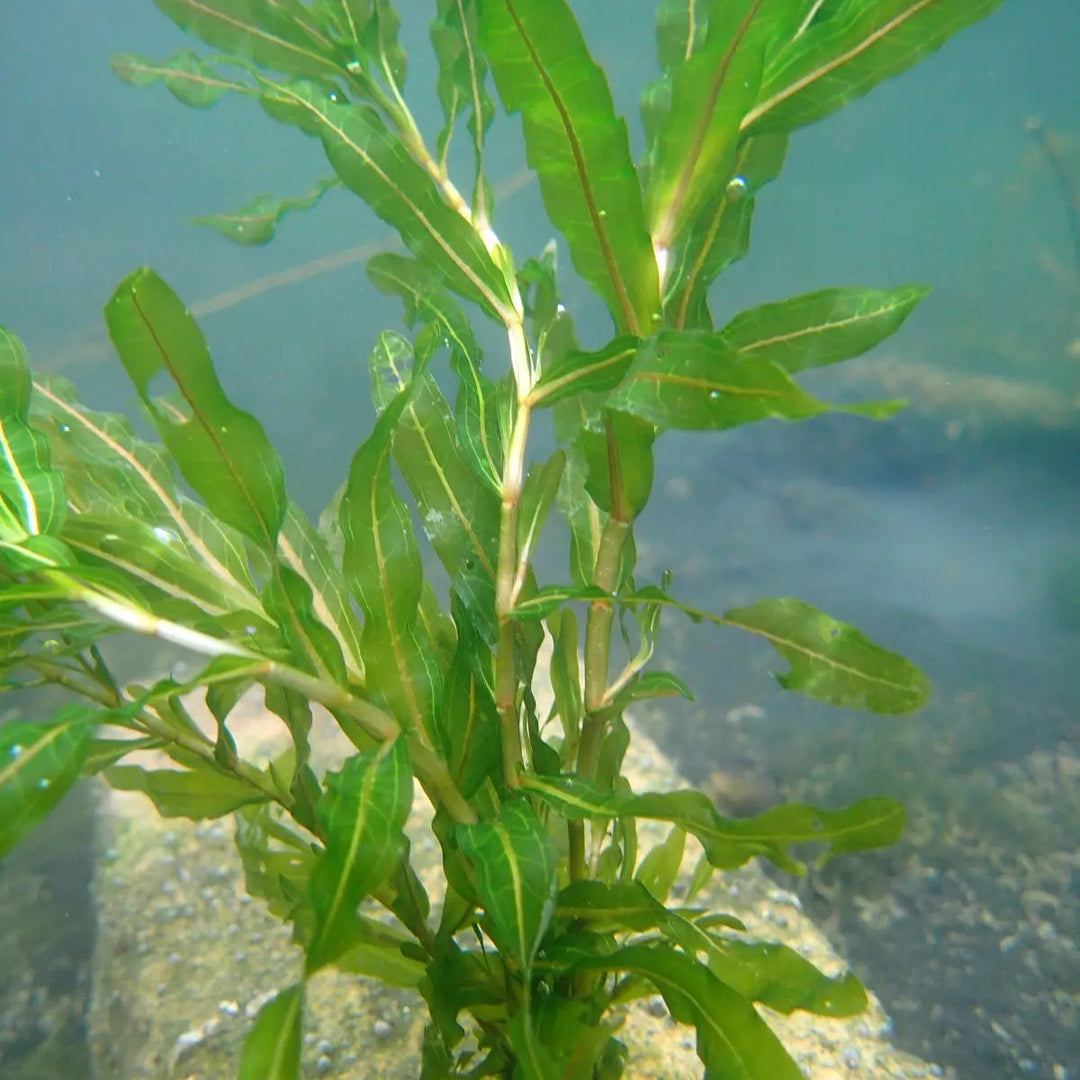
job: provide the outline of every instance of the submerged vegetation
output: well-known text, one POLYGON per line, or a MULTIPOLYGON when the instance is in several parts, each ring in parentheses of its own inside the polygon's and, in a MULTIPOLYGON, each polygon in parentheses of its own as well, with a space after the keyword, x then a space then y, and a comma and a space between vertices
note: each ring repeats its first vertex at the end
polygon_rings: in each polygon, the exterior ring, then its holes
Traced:
POLYGON ((780 1079, 801 1074, 753 1005, 845 1015, 862 1009, 866 996, 851 975, 831 980, 791 950, 748 942, 738 920, 669 899, 687 844, 702 854, 694 885, 759 856, 797 872, 807 844, 824 859, 893 842, 904 823, 899 804, 876 797, 833 811, 792 803, 743 820, 723 817, 700 791, 634 792, 621 772, 633 702, 690 695, 680 678, 651 664, 664 608, 764 637, 788 664, 782 686, 834 705, 896 715, 921 706, 928 682, 912 664, 796 598, 770 598, 712 615, 681 600, 670 574, 648 584, 635 578, 634 523, 650 502, 654 442, 669 430, 714 432, 768 418, 807 419, 835 408, 885 419, 900 402, 830 406, 799 387, 798 373, 859 355, 893 333, 925 294, 923 287, 832 288, 748 310, 717 329, 708 304, 715 279, 746 251, 757 192, 780 172, 789 131, 821 118, 912 64, 997 5, 995 0, 664 0, 656 24, 660 75, 641 91, 645 159, 632 160, 628 128, 565 0, 437 0, 431 29, 444 127, 430 145, 408 107, 398 17, 386 0, 156 0, 163 12, 217 52, 115 59, 118 74, 137 85, 161 81, 185 104, 207 107, 226 93, 253 98, 273 119, 320 141, 332 171, 303 198, 262 199, 207 223, 240 243, 266 243, 283 215, 312 209, 329 187, 348 188, 398 231, 408 254, 385 252, 367 262, 373 284, 404 303, 407 330, 380 333, 368 365, 378 419, 348 465, 338 497, 316 524, 288 497, 283 465, 259 423, 224 394, 197 323, 161 277, 141 268, 121 283, 104 309, 111 340, 161 442, 144 441, 126 419, 85 409, 65 381, 32 377, 19 339, 0 330, 0 623, 7 685, 61 685, 79 698, 45 722, 12 721, 0 728, 0 855, 22 840, 82 774, 146 794, 163 815, 203 819, 235 814, 248 891, 290 925, 306 959, 294 982, 262 1006, 244 1048, 241 1078, 298 1076, 306 983, 330 966, 418 988, 429 1007, 422 1076, 617 1078, 625 1069, 619 1010, 636 996, 661 993, 674 1019, 694 1027, 707 1076, 780 1079), (555 244, 520 262, 503 243, 485 162, 497 106, 517 115, 551 223, 580 278, 605 302, 613 324, 607 345, 583 350, 560 297, 555 244), (99 646, 115 630, 139 631, 202 656, 193 677, 120 685, 99 646), (290 749, 264 765, 242 758, 229 727, 232 707, 255 684, 290 733, 290 749), (416 779, 432 805, 445 876, 444 900, 434 905, 411 864, 405 832, 416 779), (556 507, 570 530, 567 580, 541 584, 531 565, 539 536, 556 507), (356 751, 323 777, 311 767, 312 704, 327 708, 356 751), (550 409, 560 447, 544 461, 529 455, 532 421, 550 409), (485 364, 470 318, 490 321, 505 335, 505 361, 485 364), (534 691, 542 642, 549 638, 554 707, 541 715, 534 691), (468 139, 473 172, 463 187, 447 171, 452 138, 468 139), (451 584, 442 598, 423 574, 422 543, 440 559, 451 584), (668 822, 668 839, 648 852, 638 851, 638 821, 668 822), (204 733, 183 702, 202 693, 217 729, 204 733), (156 770, 124 759, 152 747, 174 766, 156 770))

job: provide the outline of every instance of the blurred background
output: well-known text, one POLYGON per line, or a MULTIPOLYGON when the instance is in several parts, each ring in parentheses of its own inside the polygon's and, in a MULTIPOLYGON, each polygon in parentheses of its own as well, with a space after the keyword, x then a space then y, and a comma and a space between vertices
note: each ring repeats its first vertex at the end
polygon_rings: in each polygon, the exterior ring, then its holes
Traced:
MULTIPOLYGON (((831 285, 929 284, 934 290, 897 336, 868 356, 803 380, 824 399, 906 396, 912 405, 887 425, 838 415, 792 426, 775 421, 712 436, 667 435, 658 445, 657 494, 639 529, 640 582, 674 570, 674 592, 714 611, 764 595, 798 595, 920 663, 935 685, 933 702, 916 717, 890 719, 842 713, 781 693, 770 675, 780 662, 759 642, 666 618, 662 661, 683 675, 698 698, 644 715, 663 747, 731 813, 751 812, 784 797, 834 805, 872 792, 902 797, 910 816, 909 836, 891 852, 841 861, 790 885, 887 1006, 898 1045, 954 1068, 958 1076, 1080 1077, 1080 692, 1075 675, 1080 658, 1080 268, 1074 214, 1080 175, 1080 6, 1073 0, 1012 1, 907 74, 793 138, 783 175, 758 196, 751 255, 719 280, 713 299, 718 324, 743 307, 831 285)), ((363 275, 362 256, 389 242, 386 228, 352 196, 332 190, 315 211, 288 218, 268 248, 236 248, 190 219, 237 208, 260 192, 299 197, 329 171, 316 144, 273 123, 253 104, 226 98, 205 112, 185 108, 160 87, 137 92, 111 75, 108 56, 126 50, 158 58, 191 43, 146 0, 54 1, 0 12, 0 324, 24 339, 36 369, 70 377, 88 405, 134 413, 134 397, 110 351, 99 312, 118 281, 138 265, 151 264, 198 313, 227 393, 259 416, 286 461, 292 495, 314 514, 327 502, 371 420, 365 361, 377 334, 397 317, 363 275)), ((76 793, 36 843, 0 866, 0 1077, 77 1076, 83 998, 92 943, 90 799, 76 793)), ((583 0, 579 16, 640 146, 635 93, 654 73, 652 5, 641 0, 583 0)), ((521 261, 546 243, 537 188, 525 178, 515 119, 500 121, 489 162, 491 181, 505 184, 495 225, 521 261)), ((428 135, 439 130, 426 2, 399 2, 415 108, 428 135)), ((611 323, 568 272, 563 296, 586 346, 604 342, 611 323)), ((539 566, 547 582, 565 580, 564 555, 549 544, 539 566)), ((0 713, 28 715, 29 699, 7 698, 0 713)), ((491 371, 503 362, 497 337, 485 335, 491 371)))

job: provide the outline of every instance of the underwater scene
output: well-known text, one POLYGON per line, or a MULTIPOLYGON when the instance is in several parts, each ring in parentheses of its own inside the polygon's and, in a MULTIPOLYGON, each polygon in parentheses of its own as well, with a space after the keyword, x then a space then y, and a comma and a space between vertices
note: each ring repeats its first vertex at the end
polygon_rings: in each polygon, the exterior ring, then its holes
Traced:
POLYGON ((0 743, 0 1080, 287 1080, 302 1077, 727 1080, 1080 1079, 1080 3, 1056 0, 60 0, 10 6, 0 22, 0 743))

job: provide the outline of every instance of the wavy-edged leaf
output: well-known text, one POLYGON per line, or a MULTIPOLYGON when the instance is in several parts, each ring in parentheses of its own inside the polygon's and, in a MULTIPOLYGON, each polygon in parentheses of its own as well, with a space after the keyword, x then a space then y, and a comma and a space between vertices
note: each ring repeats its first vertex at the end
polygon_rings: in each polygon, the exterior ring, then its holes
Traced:
POLYGON ((708 307, 709 286, 727 267, 747 254, 756 193, 779 174, 785 158, 788 140, 786 135, 768 134, 743 139, 738 148, 729 180, 718 188, 688 223, 677 249, 677 257, 665 288, 665 316, 667 324, 677 329, 712 330, 714 325, 708 307))
POLYGON ((602 392, 612 390, 622 381, 636 354, 639 343, 637 338, 623 335, 614 339, 598 351, 569 350, 561 354, 542 374, 528 396, 528 403, 533 407, 547 407, 583 392, 602 392))
POLYGON ((889 290, 862 288, 830 288, 749 309, 736 316, 721 331, 722 340, 742 359, 752 358, 772 362, 790 374, 809 368, 827 365, 862 354, 894 333, 929 290, 921 286, 907 285, 889 290))
POLYGON ((485 49, 501 99, 508 112, 522 111, 527 160, 537 174, 550 220, 566 237, 576 271, 604 298, 618 327, 625 333, 650 334, 659 315, 659 281, 625 121, 616 114, 606 76, 590 55, 574 15, 565 0, 482 0, 480 23, 485 49))
POLYGON ((459 115, 468 114, 467 123, 473 146, 475 179, 473 211, 479 221, 488 221, 493 213, 483 168, 486 134, 495 116, 495 108, 487 89, 487 60, 479 47, 476 0, 437 0, 435 17, 431 22, 430 35, 439 66, 437 90, 444 117, 444 125, 437 139, 437 150, 440 161, 444 162, 459 115))
POLYGON ((833 5, 827 18, 814 19, 771 52, 757 102, 743 120, 744 132, 787 131, 822 118, 865 93, 886 78, 902 72, 942 46, 950 36, 994 11, 1002 0, 878 0, 870 5, 859 0, 847 0, 833 5))
POLYGON ((328 543, 298 506, 290 502, 278 539, 278 559, 293 571, 303 577, 311 591, 313 612, 316 618, 331 631, 341 650, 348 672, 363 682, 364 672, 361 648, 362 628, 351 604, 343 575, 332 555, 328 543))
POLYGON ((402 393, 383 409, 372 432, 353 458, 339 513, 344 542, 343 571, 349 590, 360 604, 365 617, 362 645, 369 691, 384 698, 406 729, 425 732, 429 740, 442 685, 441 663, 427 622, 420 617, 424 582, 420 557, 409 508, 394 489, 391 471, 392 432, 408 403, 408 393, 402 393))
POLYGON ((543 825, 528 799, 517 799, 504 802, 496 819, 475 824, 457 826, 455 834, 462 853, 472 864, 477 892, 490 920, 489 932, 501 951, 514 959, 527 976, 554 911, 557 885, 555 853, 543 825))
POLYGON ((500 508, 498 495, 478 478, 458 446, 455 422, 432 374, 414 368, 412 346, 400 335, 390 332, 382 334, 370 360, 372 390, 377 406, 401 393, 408 398, 393 431, 393 457, 413 494, 423 527, 453 584, 488 642, 494 643, 497 633, 495 622, 495 569, 498 555, 500 508))
POLYGON ((156 61, 134 53, 117 54, 110 58, 110 65, 115 75, 123 81, 138 87, 145 87, 160 81, 183 104, 197 108, 207 108, 228 92, 252 93, 251 86, 245 82, 224 76, 213 61, 208 61, 192 50, 184 49, 176 52, 164 61, 156 61))
POLYGON ((730 0, 713 8, 703 45, 672 71, 670 106, 655 127, 646 197, 650 233, 662 260, 666 260, 672 247, 706 200, 725 187, 732 172, 742 120, 757 98, 766 51, 775 34, 794 21, 797 14, 793 4, 780 5, 770 0, 730 0))
POLYGON ((608 791, 570 775, 554 777, 530 774, 521 778, 521 786, 533 793, 571 820, 630 816, 670 822, 695 836, 701 843, 711 864, 720 869, 735 869, 756 856, 765 857, 789 873, 803 873, 803 865, 789 855, 787 848, 807 843, 827 845, 822 860, 841 854, 892 844, 902 833, 905 815, 899 803, 887 798, 867 798, 839 810, 823 810, 804 804, 784 804, 751 818, 724 818, 705 794, 694 790, 636 795, 626 791, 608 791))
POLYGON ((697 1031, 697 1051, 708 1076, 738 1077, 744 1080, 802 1080, 803 1073, 750 1002, 718 978, 698 960, 665 944, 627 946, 609 955, 587 960, 578 966, 583 969, 618 970, 640 975, 649 981, 663 997, 672 1016, 677 1022, 694 1026, 697 1031))
POLYGON ((238 1080, 299 1080, 302 1039, 302 1020, 305 988, 303 983, 296 983, 279 992, 259 1009, 255 1022, 244 1043, 241 1053, 238 1071, 238 1080))
POLYGON ((57 532, 63 523, 66 507, 65 487, 60 472, 52 467, 48 440, 28 423, 32 384, 25 348, 20 340, 0 326, 0 508, 0 539, 18 541, 26 537, 57 532))
POLYGON ((451 367, 459 382, 459 391, 455 407, 458 444, 461 452, 476 474, 497 493, 500 489, 504 447, 508 425, 503 419, 503 405, 498 387, 482 373, 482 353, 468 320, 459 306, 440 285, 438 275, 417 260, 392 253, 385 253, 368 260, 367 271, 374 284, 383 291, 401 296, 405 303, 407 324, 411 327, 420 324, 443 341, 451 351, 451 367))
POLYGON ((342 74, 332 42, 325 36, 312 12, 296 0, 155 0, 156 6, 177 25, 224 53, 288 75, 327 78, 342 74))
POLYGON ((311 875, 310 894, 316 917, 315 931, 307 949, 306 971, 310 974, 332 962, 353 944, 357 928, 357 907, 362 899, 387 881, 406 849, 403 828, 411 809, 413 791, 412 776, 404 738, 400 737, 348 760, 340 771, 326 777, 326 791, 318 809, 326 837, 326 849, 311 875))
POLYGON ((125 417, 92 411, 75 400, 73 389, 63 379, 36 380, 32 402, 34 424, 49 434, 54 459, 65 474, 69 500, 80 513, 106 513, 140 520, 152 525, 164 541, 181 540, 191 557, 221 581, 221 588, 240 608, 259 608, 259 604, 251 571, 252 550, 238 533, 179 492, 172 467, 165 449, 137 438, 125 417))
POLYGON ((471 798, 487 778, 500 768, 501 739, 499 719, 494 697, 491 651, 475 626, 471 614, 452 593, 451 604, 457 631, 457 645, 446 678, 439 725, 440 749, 460 790, 466 798, 471 798))
POLYGON ((215 768, 195 757, 188 770, 170 769, 150 770, 131 765, 115 765, 104 769, 105 780, 117 790, 142 792, 148 796, 162 817, 182 817, 199 820, 222 817, 242 807, 267 801, 267 795, 250 784, 215 768))
POLYGON ((211 616, 218 617, 246 609, 261 617, 262 609, 246 591, 210 572, 192 558, 179 537, 160 526, 150 526, 138 520, 113 514, 86 513, 71 517, 63 530, 63 539, 70 547, 91 563, 110 567, 143 586, 149 586, 149 606, 157 610, 152 598, 158 594, 192 605, 211 616))
POLYGON ((265 610, 276 621, 289 648, 295 665, 319 678, 345 686, 349 683, 341 647, 336 636, 319 618, 315 610, 312 589, 307 579, 291 567, 279 562, 275 567, 275 571, 263 594, 265 610))
POLYGON ((532 595, 519 601, 509 614, 510 618, 520 621, 529 621, 545 619, 566 604, 574 602, 588 602, 613 599, 610 595, 597 586, 570 586, 554 585, 540 588, 532 595))
POLYGON ((438 272, 445 286, 482 306, 492 317, 507 325, 516 318, 503 274, 489 254, 475 228, 445 202, 433 179, 410 155, 404 145, 371 108, 364 105, 335 103, 329 92, 314 82, 302 81, 283 85, 261 82, 263 105, 274 118, 293 124, 322 141, 328 160, 343 183, 366 201, 381 218, 398 230, 407 248, 438 272))
POLYGON ((739 358, 719 335, 696 332, 665 331, 641 346, 624 382, 608 400, 611 407, 646 419, 662 428, 689 430, 720 430, 768 418, 805 419, 826 412, 830 407, 807 394, 777 365, 739 358))
POLYGON ((231 404, 218 381, 201 331, 178 297, 155 272, 145 268, 132 273, 118 288, 104 310, 109 332, 121 360, 166 445, 187 480, 214 514, 246 535, 263 551, 273 552, 286 505, 284 478, 281 462, 257 419, 231 404), (151 383, 162 374, 174 384, 182 396, 182 404, 151 397, 151 383))
POLYGON ((0 724, 0 859, 9 853, 59 802, 78 778, 91 749, 95 727, 101 720, 101 711, 84 705, 71 705, 63 707, 49 723, 10 721, 0 724))
POLYGON ((258 195, 238 210, 193 219, 193 223, 212 228, 227 239, 244 246, 257 246, 269 243, 273 238, 282 219, 289 213, 311 209, 317 205, 328 190, 340 186, 340 181, 335 177, 320 179, 311 191, 305 195, 291 198, 280 198, 265 194, 258 195))
POLYGON ((908 713, 923 706, 931 688, 924 674, 909 660, 870 641, 861 631, 793 598, 768 598, 747 607, 725 610, 723 621, 766 639, 790 664, 790 671, 776 677, 781 686, 834 705, 868 710, 885 715, 908 713))

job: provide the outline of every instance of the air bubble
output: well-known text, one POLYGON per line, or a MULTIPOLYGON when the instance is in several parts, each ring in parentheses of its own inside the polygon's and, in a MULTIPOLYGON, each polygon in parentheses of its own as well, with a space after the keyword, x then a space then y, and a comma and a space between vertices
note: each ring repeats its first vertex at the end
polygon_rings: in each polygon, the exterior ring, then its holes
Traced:
POLYGON ((748 192, 748 185, 746 179, 740 175, 731 179, 728 184, 726 190, 727 198, 731 201, 737 201, 744 197, 748 192))
POLYGON ((48 787, 49 781, 47 778, 42 778, 38 780, 36 785, 38 789, 44 789, 48 787))
POLYGON ((59 424, 59 431, 63 434, 69 433, 71 429, 69 425, 65 423, 59 424))
POLYGON ((714 401, 719 399, 721 395, 718 390, 714 390, 709 393, 709 398, 714 401))
POLYGON ((179 538, 175 533, 170 530, 160 526, 154 526, 152 531, 155 537, 162 543, 169 544, 177 542, 179 538))
POLYGON ((16 758, 22 754, 24 748, 19 744, 12 744, 9 749, 9 754, 11 758, 16 758))

